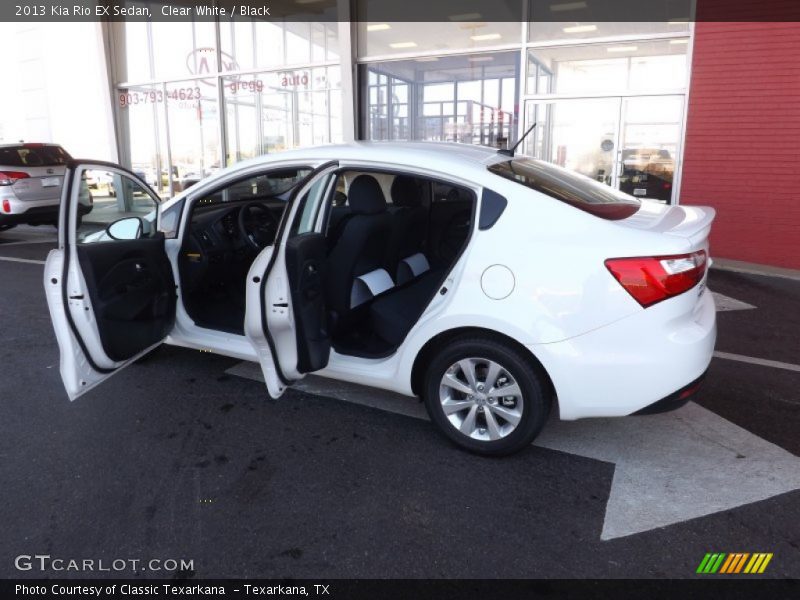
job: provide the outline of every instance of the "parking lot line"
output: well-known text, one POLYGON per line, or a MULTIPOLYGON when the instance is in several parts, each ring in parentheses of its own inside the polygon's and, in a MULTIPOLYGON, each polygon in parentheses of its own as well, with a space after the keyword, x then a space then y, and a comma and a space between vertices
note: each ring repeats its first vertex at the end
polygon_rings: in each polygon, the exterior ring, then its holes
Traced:
POLYGON ((763 366, 787 370, 796 372, 800 372, 800 365, 747 356, 731 353, 715 351, 713 355, 717 358, 736 361, 763 366))
POLYGON ((39 264, 44 265, 46 261, 40 260, 27 259, 14 257, 4 257, 0 256, 0 261, 18 262, 22 263, 39 264))

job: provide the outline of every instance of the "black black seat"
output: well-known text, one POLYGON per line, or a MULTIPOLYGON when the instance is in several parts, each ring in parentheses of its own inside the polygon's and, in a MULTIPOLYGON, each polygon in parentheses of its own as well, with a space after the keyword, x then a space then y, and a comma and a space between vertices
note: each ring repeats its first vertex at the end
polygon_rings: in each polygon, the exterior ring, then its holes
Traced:
POLYGON ((396 281, 398 277, 398 267, 401 261, 421 251, 427 232, 427 211, 422 205, 422 190, 419 180, 413 177, 404 175, 397 175, 394 180, 391 187, 391 194, 393 205, 391 210, 392 218, 392 230, 388 245, 387 253, 385 261, 385 268, 396 281))
POLYGON ((348 325, 347 317, 351 311, 351 294, 355 280, 359 276, 382 267, 391 228, 391 217, 387 211, 386 202, 378 181, 370 175, 358 175, 350 185, 348 199, 351 212, 342 226, 340 234, 328 256, 326 275, 326 301, 331 317, 331 325, 334 331, 348 325))
POLYGON ((427 272, 408 285, 392 290, 374 300, 370 307, 370 322, 372 330, 376 333, 385 341, 395 347, 399 345, 416 322, 432 298, 439 283, 443 276, 443 270, 436 270, 427 272))

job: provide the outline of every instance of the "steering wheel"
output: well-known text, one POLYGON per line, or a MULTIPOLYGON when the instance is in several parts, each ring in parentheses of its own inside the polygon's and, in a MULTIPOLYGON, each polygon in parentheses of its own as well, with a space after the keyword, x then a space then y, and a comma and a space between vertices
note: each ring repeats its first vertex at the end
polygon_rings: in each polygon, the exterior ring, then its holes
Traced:
POLYGON ((239 211, 238 218, 238 225, 241 236, 252 249, 259 251, 268 245, 274 242, 278 227, 278 222, 268 207, 267 207, 259 201, 253 201, 242 206, 239 211))

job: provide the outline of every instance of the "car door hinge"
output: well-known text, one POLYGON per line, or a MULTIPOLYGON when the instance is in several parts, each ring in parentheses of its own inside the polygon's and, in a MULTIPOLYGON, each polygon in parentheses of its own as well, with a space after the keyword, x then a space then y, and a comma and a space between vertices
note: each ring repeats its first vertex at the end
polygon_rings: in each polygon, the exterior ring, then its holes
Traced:
POLYGON ((74 300, 82 300, 84 299, 84 295, 82 293, 81 295, 69 296, 69 299, 74 300))
POLYGON ((284 308, 288 308, 288 303, 276 303, 272 305, 275 307, 284 308))

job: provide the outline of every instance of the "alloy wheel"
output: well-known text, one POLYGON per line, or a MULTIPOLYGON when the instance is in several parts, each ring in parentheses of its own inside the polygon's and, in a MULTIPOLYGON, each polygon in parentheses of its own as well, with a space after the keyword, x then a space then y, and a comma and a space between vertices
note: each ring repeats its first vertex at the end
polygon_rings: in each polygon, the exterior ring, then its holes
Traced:
POLYGON ((490 359, 476 357, 462 359, 450 366, 442 376, 439 388, 439 399, 444 413, 451 425, 463 435, 479 441, 493 441, 506 437, 514 431, 522 419, 524 404, 521 388, 509 371, 500 364, 490 359))

